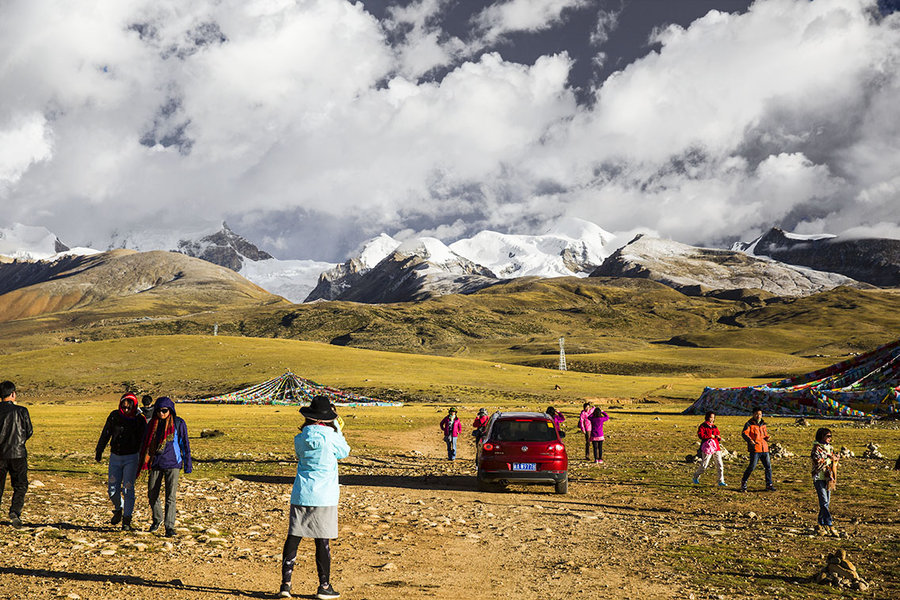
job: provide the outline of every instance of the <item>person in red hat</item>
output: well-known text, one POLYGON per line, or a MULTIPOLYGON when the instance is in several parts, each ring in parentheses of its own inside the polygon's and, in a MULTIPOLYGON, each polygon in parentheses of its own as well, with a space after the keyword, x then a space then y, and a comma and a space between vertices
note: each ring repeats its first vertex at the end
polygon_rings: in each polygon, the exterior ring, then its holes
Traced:
POLYGON ((110 523, 115 526, 121 522, 124 530, 131 530, 132 515, 135 501, 135 482, 138 471, 140 451, 147 423, 138 411, 136 394, 128 392, 121 397, 118 408, 109 414, 97 444, 95 454, 95 460, 101 463, 104 450, 109 443, 110 449, 110 456, 108 468, 108 495, 113 505, 113 515, 110 523))

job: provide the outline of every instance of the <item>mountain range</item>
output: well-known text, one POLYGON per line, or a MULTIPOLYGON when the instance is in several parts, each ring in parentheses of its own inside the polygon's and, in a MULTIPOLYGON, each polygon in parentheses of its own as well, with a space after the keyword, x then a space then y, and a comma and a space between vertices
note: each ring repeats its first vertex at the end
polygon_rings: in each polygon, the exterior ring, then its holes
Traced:
MULTIPOLYGON (((731 250, 695 247, 642 234, 629 242, 587 221, 564 217, 537 235, 515 235, 486 230, 448 245, 435 238, 417 238, 401 242, 384 233, 364 243, 351 259, 339 264, 310 260, 278 260, 229 228, 224 222, 220 231, 190 235, 128 233, 114 235, 108 246, 142 251, 165 250, 200 259, 235 272, 269 292, 295 302, 322 300, 341 300, 368 303, 403 302, 456 293, 470 293, 512 278, 527 277, 593 276, 650 278, 688 294, 732 294, 738 290, 754 290, 765 296, 802 296, 844 285, 859 287, 900 285, 900 241, 887 239, 843 240, 830 236, 800 236, 775 228, 751 242, 735 244, 731 250)), ((67 265, 64 257, 91 256, 99 251, 89 248, 69 248, 46 228, 17 225, 0 230, 0 254, 16 264, 43 260, 56 264, 56 270, 67 265)), ((23 267, 0 269, 0 293, 29 280, 33 284, 53 269, 23 267)))

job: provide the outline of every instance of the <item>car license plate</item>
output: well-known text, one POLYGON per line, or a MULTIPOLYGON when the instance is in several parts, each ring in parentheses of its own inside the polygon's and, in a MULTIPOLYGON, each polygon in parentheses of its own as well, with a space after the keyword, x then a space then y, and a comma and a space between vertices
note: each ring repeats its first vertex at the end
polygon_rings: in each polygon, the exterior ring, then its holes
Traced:
POLYGON ((536 463, 513 463, 512 468, 513 471, 536 471, 537 467, 536 463))

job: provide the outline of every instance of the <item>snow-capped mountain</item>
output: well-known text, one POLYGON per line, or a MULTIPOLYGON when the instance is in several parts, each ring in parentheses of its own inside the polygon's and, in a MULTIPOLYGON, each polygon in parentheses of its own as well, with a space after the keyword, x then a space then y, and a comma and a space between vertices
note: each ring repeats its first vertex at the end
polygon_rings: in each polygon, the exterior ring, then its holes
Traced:
POLYGON ((344 262, 333 266, 320 274, 314 288, 307 296, 304 301, 308 302, 316 300, 335 300, 358 282, 362 276, 400 246, 400 242, 386 234, 382 234, 363 243, 353 257, 344 262))
POLYGON ((283 260, 272 258, 271 259, 255 261, 247 260, 238 272, 247 279, 273 294, 278 295, 294 303, 303 303, 315 287, 321 274, 335 267, 334 263, 309 260, 283 260))
POLYGON ((510 278, 528 276, 549 277, 572 276, 588 276, 613 251, 608 247, 615 241, 615 236, 590 222, 575 218, 565 218, 558 221, 552 228, 542 235, 522 235, 506 234, 485 230, 472 237, 454 242, 449 247, 453 252, 489 269, 499 278, 510 278))
POLYGON ((153 232, 114 234, 108 249, 125 248, 141 251, 161 250, 177 252, 240 272, 246 261, 256 261, 272 259, 272 256, 233 231, 223 222, 221 229, 213 233, 199 233, 185 236, 162 232, 153 232))
POLYGON ((782 262, 845 275, 874 285, 886 287, 900 286, 900 240, 884 238, 854 239, 842 239, 830 234, 812 235, 800 235, 773 228, 752 242, 735 244, 732 248, 757 256, 767 256, 782 262))
POLYGON ((13 259, 28 260, 38 260, 50 258, 58 253, 70 250, 68 246, 62 243, 55 234, 43 227, 34 227, 16 223, 8 228, 0 228, 0 255, 6 256, 13 259))
POLYGON ((605 276, 647 278, 672 287, 688 295, 697 295, 713 291, 734 290, 761 290, 779 296, 803 296, 845 285, 860 287, 870 287, 845 276, 782 263, 767 257, 756 257, 739 251, 696 247, 667 240, 640 235, 612 254, 591 276, 605 276))
POLYGON ((404 302, 421 300, 435 296, 457 293, 470 293, 499 281, 490 270, 455 253, 438 239, 427 237, 404 242, 376 265, 362 274, 354 284, 343 291, 334 299, 370 303, 404 302))

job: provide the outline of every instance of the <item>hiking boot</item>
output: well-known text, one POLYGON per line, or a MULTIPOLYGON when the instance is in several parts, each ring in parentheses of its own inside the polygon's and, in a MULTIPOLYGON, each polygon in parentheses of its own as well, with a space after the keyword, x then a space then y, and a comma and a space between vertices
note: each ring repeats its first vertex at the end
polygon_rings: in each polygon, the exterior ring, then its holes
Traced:
POLYGON ((12 527, 17 528, 21 528, 23 524, 18 514, 10 514, 10 523, 12 527))
POLYGON ((152 521, 148 531, 152 533, 158 531, 162 523, 160 522, 162 521, 152 521))
POLYGON ((174 528, 166 528, 164 536, 170 538, 176 536, 176 533, 174 528))
POLYGON ((123 509, 116 509, 113 511, 113 515, 110 521, 110 525, 117 525, 122 521, 123 517, 123 509))
POLYGON ((746 493, 747 491, 747 484, 744 482, 742 482, 738 491, 742 493, 746 493))
POLYGON ((692 480, 692 484, 695 485, 699 485, 700 483, 699 479, 697 477, 693 477, 692 480))
POLYGON ((777 490, 776 489, 774 486, 770 485, 765 488, 765 491, 773 492, 777 490))
POLYGON ((278 597, 283 598, 291 598, 291 583, 282 583, 279 590, 278 597))
POLYGON ((130 517, 123 517, 122 522, 122 530, 125 531, 133 531, 132 522, 132 517, 128 516, 130 517))
POLYGON ((323 600, 336 599, 340 597, 340 594, 332 587, 330 583, 326 583, 320 585, 317 590, 316 595, 316 599, 323 600))

